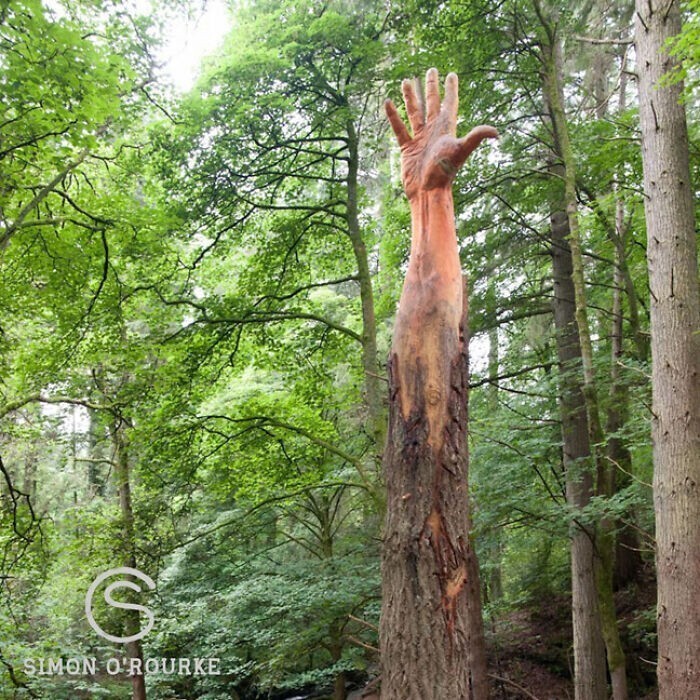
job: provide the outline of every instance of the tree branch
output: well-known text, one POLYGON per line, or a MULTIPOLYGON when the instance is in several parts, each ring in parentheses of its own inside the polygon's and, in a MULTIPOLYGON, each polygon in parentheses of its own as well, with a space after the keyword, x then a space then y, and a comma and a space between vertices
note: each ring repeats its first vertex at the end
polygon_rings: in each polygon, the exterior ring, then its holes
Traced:
MULTIPOLYGON (((83 163, 91 151, 86 147, 78 156, 75 160, 69 163, 46 185, 39 190, 39 191, 20 212, 17 216, 13 224, 8 227, 0 238, 0 250, 4 249, 12 236, 23 223, 32 210, 38 206, 56 187, 69 173, 83 163)), ((96 136, 100 137, 106 130, 109 124, 105 124, 97 130, 96 136)))

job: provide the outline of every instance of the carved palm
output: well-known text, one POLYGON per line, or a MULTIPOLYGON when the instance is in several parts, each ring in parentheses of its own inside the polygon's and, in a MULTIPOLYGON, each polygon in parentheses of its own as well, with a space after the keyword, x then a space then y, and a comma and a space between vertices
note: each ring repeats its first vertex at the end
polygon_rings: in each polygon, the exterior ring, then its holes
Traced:
POLYGON ((392 101, 388 99, 385 104, 386 112, 402 152, 402 181, 409 200, 417 196, 417 192, 450 186, 457 172, 471 152, 486 138, 498 138, 497 130, 490 126, 477 126, 464 138, 456 138, 456 129, 458 102, 458 79, 455 73, 448 74, 445 83, 445 97, 441 104, 438 71, 432 67, 426 74, 425 104, 418 96, 413 81, 403 80, 402 90, 408 118, 413 133, 412 137, 392 101))

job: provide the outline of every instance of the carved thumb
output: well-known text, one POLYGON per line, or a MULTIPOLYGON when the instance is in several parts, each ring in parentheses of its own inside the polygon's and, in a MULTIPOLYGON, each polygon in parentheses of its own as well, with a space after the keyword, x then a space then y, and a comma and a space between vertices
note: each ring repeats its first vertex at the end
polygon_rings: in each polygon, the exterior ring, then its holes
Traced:
POLYGON ((499 133, 494 127, 486 125, 481 125, 474 128, 464 137, 457 142, 457 148, 453 158, 453 163, 455 169, 459 169, 470 155, 484 139, 491 138, 499 138, 499 133))

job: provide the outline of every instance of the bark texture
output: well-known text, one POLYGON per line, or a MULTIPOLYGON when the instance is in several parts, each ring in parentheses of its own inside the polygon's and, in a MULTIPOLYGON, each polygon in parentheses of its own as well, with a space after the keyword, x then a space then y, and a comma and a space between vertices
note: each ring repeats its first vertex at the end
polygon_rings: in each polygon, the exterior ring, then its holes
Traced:
MULTIPOLYGON (((561 163, 556 172, 563 180, 562 204, 565 208, 568 228, 566 257, 571 269, 570 275, 575 311, 577 352, 580 360, 583 383, 581 387, 586 409, 585 417, 589 438, 587 448, 597 475, 597 493, 612 497, 612 471, 599 446, 604 442, 594 365, 593 346, 590 329, 578 208, 576 164, 565 109, 563 85, 563 58, 562 41, 555 25, 549 23, 541 16, 547 39, 542 44, 544 94, 553 128, 555 149, 561 163)), ((610 523, 600 522, 597 526, 599 537, 594 536, 595 529, 591 528, 596 585, 599 602, 600 625, 605 645, 615 700, 627 700, 625 661, 617 624, 612 585, 614 533, 610 523)), ((595 693, 606 692, 605 665, 595 667, 598 679, 587 678, 588 672, 576 672, 575 691, 577 699, 596 697, 595 693)), ((585 475, 579 486, 569 479, 567 489, 574 490, 569 500, 574 505, 585 505, 593 487, 593 476, 585 475)), ((575 634, 574 653, 576 658, 579 652, 579 640, 575 634)), ((578 544, 574 540, 572 555, 578 550, 578 544)), ((582 664, 577 657, 574 662, 577 668, 582 664)))
MULTIPOLYGON (((382 573, 383 606, 380 635, 382 639, 382 700, 454 698, 458 700, 486 698, 476 690, 486 682, 477 562, 469 537, 467 426, 468 367, 466 331, 466 303, 457 266, 450 281, 458 283, 449 295, 435 278, 423 285, 416 280, 401 302, 390 363, 390 423, 384 462, 387 487, 387 504, 382 573)), ((429 212, 423 212, 422 224, 430 224, 429 212)))
MULTIPOLYGON (((562 425, 563 462, 565 470, 567 502, 576 509, 582 509, 589 503, 593 490, 593 477, 594 467, 590 447, 585 397, 579 379, 581 352, 575 309, 575 295, 572 277, 572 258, 568 242, 569 228, 563 197, 553 198, 551 220, 554 296, 553 305, 558 359, 561 373, 560 406, 562 425)), ((574 675, 576 700, 607 700, 604 650, 595 574, 595 534, 592 528, 573 523, 571 537, 572 609, 574 644, 574 675)))
POLYGON ((663 77, 674 65, 666 50, 670 38, 678 34, 682 26, 678 1, 636 0, 636 39, 647 233, 647 253, 650 293, 653 414, 654 492, 656 523, 658 595, 658 675, 660 700, 700 697, 700 476, 700 309, 697 248, 685 110, 680 101, 682 85, 663 83, 663 77))

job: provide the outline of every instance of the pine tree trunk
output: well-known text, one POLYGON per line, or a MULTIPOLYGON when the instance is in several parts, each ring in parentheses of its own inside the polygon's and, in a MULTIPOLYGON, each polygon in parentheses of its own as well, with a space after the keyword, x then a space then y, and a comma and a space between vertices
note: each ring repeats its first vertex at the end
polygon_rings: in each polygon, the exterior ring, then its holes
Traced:
MULTIPOLYGON (((493 539, 488 553, 491 565, 490 573, 488 577, 488 602, 498 602, 503 596, 502 569, 501 563, 502 555, 502 529, 497 529, 490 535, 493 539)), ((498 410, 498 385, 497 380, 499 372, 499 340, 498 325, 488 330, 489 347, 488 358, 488 375, 491 382, 488 388, 487 401, 488 410, 490 415, 496 415, 498 410)), ((495 282, 491 281, 487 290, 487 300, 494 309, 496 296, 495 282)))
MULTIPOLYGON (((611 339, 611 404, 608 412, 607 429, 606 455, 599 454, 597 494, 610 499, 616 492, 617 470, 624 465, 631 470, 631 457, 618 432, 623 428, 626 416, 626 392, 621 380, 619 363, 623 356, 622 277, 620 253, 617 249, 613 277, 612 326, 611 339)), ((624 700, 628 699, 626 660, 620 638, 613 592, 616 538, 616 523, 611 517, 602 517, 598 525, 597 540, 596 576, 599 595, 602 631, 606 648, 607 660, 614 700, 624 700)), ((616 204, 616 238, 622 241, 623 212, 622 203, 619 199, 616 204)))
POLYGON ((663 83, 663 77, 674 65, 667 52, 668 41, 681 30, 680 8, 677 0, 636 0, 636 39, 647 235, 647 256, 650 290, 653 413, 652 428, 654 464, 654 500, 656 521, 658 600, 658 675, 660 700, 700 698, 700 309, 697 246, 689 162, 689 149, 685 110, 680 101, 682 85, 663 83))
MULTIPOLYGON (((567 240, 571 262, 571 278, 583 381, 582 387, 589 436, 588 447, 597 476, 598 493, 608 497, 612 496, 612 469, 599 448, 604 441, 594 366, 593 348, 590 331, 576 188, 576 165, 565 110, 562 75, 563 63, 561 40, 554 28, 550 35, 549 43, 542 46, 544 66, 543 85, 554 132, 555 150, 561 161, 559 173, 563 180, 563 203, 567 215, 568 233, 567 240)), ((594 567, 601 619, 600 624, 605 644, 608 665, 613 682, 614 700, 627 700, 625 660, 618 629, 612 587, 614 544, 613 523, 601 522, 596 529, 601 533, 599 541, 594 540, 594 567)), ((598 684, 605 688, 605 677, 603 668, 603 679, 598 684)))
MULTIPOLYGON (((622 357, 623 324, 622 309, 622 277, 619 262, 616 258, 613 282, 611 372, 611 405, 608 411, 606 457, 605 468, 599 472, 598 494, 610 498, 616 491, 618 467, 631 469, 631 459, 628 451, 618 433, 624 425, 626 414, 626 392, 621 381, 619 363, 622 357)), ((626 661, 620 640, 613 594, 613 585, 615 565, 616 524, 613 519, 606 517, 601 519, 598 529, 598 559, 597 578, 602 629, 606 647, 608 665, 613 693, 613 700, 628 700, 626 665, 626 661)), ((621 202, 617 202, 617 234, 621 237, 621 202)))

